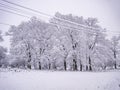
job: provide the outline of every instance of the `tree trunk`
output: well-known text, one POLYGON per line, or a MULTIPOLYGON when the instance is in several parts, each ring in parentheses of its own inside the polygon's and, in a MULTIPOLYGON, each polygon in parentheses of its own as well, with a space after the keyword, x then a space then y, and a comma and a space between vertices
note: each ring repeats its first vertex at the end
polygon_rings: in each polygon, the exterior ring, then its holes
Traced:
POLYGON ((80 71, 82 71, 82 64, 80 64, 80 71))
POLYGON ((31 54, 29 50, 28 57, 28 64, 27 66, 30 70, 31 68, 31 62, 30 64, 31 60, 31 54))
POLYGON ((91 59, 89 55, 89 71, 92 71, 91 59))
POLYGON ((86 71, 88 71, 88 65, 86 65, 86 71))
POLYGON ((115 60, 114 67, 116 69, 117 69, 117 65, 115 60))
POLYGON ((27 68, 31 69, 31 65, 29 64, 28 63, 27 68))
POLYGON ((39 62, 39 70, 41 70, 41 62, 39 62))
POLYGON ((106 66, 103 66, 103 70, 107 69, 106 68, 106 66))
POLYGON ((30 47, 29 42, 27 47, 28 55, 28 61, 27 68, 31 69, 31 56, 30 47))
POLYGON ((75 59, 73 59, 73 71, 75 71, 76 70, 77 72, 77 63, 75 59))
POLYGON ((82 71, 82 64, 80 59, 80 63, 79 70, 82 71))
POLYGON ((66 72, 67 65, 66 64, 66 60, 64 60, 64 69, 66 72))
POLYGON ((57 69, 56 65, 56 61, 55 60, 52 64, 52 69, 55 70, 57 69))
POLYGON ((114 51, 114 60, 115 58, 114 68, 117 69, 117 65, 116 58, 116 51, 114 51))

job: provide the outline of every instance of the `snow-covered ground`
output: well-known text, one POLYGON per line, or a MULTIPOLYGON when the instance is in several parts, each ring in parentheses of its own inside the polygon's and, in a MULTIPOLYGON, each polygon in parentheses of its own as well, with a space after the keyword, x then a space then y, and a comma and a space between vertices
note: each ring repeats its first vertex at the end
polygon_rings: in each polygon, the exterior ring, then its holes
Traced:
POLYGON ((0 90, 120 90, 120 73, 119 71, 103 72, 71 72, 53 71, 40 71, 34 70, 30 71, 22 70, 18 70, 15 72, 16 71, 1 70, 0 73, 0 90))

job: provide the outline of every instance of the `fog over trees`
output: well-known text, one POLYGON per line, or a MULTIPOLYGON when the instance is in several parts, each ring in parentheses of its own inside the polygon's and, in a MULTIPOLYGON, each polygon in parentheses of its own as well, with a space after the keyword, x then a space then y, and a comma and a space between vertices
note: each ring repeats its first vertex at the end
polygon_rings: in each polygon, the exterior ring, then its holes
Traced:
MULTIPOLYGON (((85 19, 81 16, 73 16, 72 14, 64 15, 61 14, 57 12, 54 17, 49 20, 49 22, 45 22, 35 17, 32 17, 29 21, 25 22, 22 22, 20 25, 16 26, 11 26, 7 34, 11 36, 11 44, 10 53, 8 56, 6 53, 6 49, 0 46, 0 65, 1 67, 6 66, 5 63, 7 63, 7 66, 14 68, 32 69, 43 70, 63 70, 68 71, 66 70, 77 71, 94 71, 99 70, 116 69, 120 68, 120 35, 113 36, 111 39, 107 39, 107 37, 105 29, 99 25, 98 19, 89 17, 90 18, 85 19)), ((3 41, 2 36, 0 36, 0 41, 3 41)))

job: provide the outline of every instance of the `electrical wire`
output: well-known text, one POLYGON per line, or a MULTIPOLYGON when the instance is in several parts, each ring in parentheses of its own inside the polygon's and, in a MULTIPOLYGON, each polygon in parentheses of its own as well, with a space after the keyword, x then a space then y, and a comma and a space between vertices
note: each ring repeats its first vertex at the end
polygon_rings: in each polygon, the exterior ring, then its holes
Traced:
MULTIPOLYGON (((13 12, 12 12, 8 10, 0 9, 0 10, 10 13, 24 17, 30 18, 31 17, 24 16, 24 15, 13 12)), ((59 25, 61 26, 68 29, 73 29, 79 31, 77 30, 81 31, 79 30, 83 30, 85 29, 81 29, 73 27, 72 27, 65 25, 59 25)), ((49 23, 50 24, 56 26, 58 26, 58 24, 53 22, 49 23)), ((86 31, 89 33, 92 33, 88 31, 86 31)), ((93 34, 95 34, 94 32, 93 34)), ((6 25, 7 25, 7 24, 6 23, 6 25)))
POLYGON ((1 0, 3 1, 10 4, 23 8, 31 11, 34 12, 44 15, 48 17, 53 18, 54 17, 56 19, 60 20, 74 24, 75 24, 82 27, 94 30, 97 30, 99 28, 95 28, 81 24, 80 24, 67 20, 54 16, 44 13, 34 9, 27 7, 26 7, 22 5, 11 2, 6 0, 1 0))
POLYGON ((11 2, 6 0, 1 0, 3 1, 10 4, 20 7, 24 9, 30 10, 30 11, 38 13, 48 17, 54 18, 53 17, 56 19, 68 22, 74 24, 78 25, 87 29, 87 28, 93 30, 99 30, 99 28, 96 28, 88 26, 81 24, 80 24, 67 20, 54 16, 44 13, 34 9, 27 7, 24 6, 16 3, 11 2))
POLYGON ((20 14, 10 11, 4 9, 0 9, 0 11, 1 11, 14 14, 24 17, 28 18, 32 18, 21 14, 20 14))
MULTIPOLYGON (((46 16, 53 17, 55 18, 63 21, 63 20, 69 22, 73 24, 73 23, 78 25, 82 25, 80 24, 67 20, 56 17, 53 16, 39 11, 26 7, 12 2, 5 0, 1 0, 3 1, 13 5, 18 6, 25 9, 35 12, 37 12, 38 13, 46 16)), ((29 18, 31 17, 26 16, 16 13, 18 15, 23 16, 29 18)), ((91 27, 88 28, 88 25, 87 28, 89 29, 93 29, 92 30, 94 29, 91 27)), ((9 13, 11 13, 16 14, 14 12, 10 12, 9 10, 9 13)), ((59 24, 57 24, 52 22, 52 24, 57 25, 59 24)), ((74 28, 75 29, 81 30, 82 29, 74 28)), ((66 27, 68 26, 62 25, 60 26, 64 26, 66 27)), ((86 26, 83 27, 83 24, 82 27, 84 28, 86 28, 86 26)), ((96 30, 97 29, 99 28, 93 28, 96 30)), ((8 12, 8 11, 4 10, 4 11, 8 12)), ((6 4, 1 4, 4 5, 6 4)), ((19 10, 21 10, 20 8, 19 10)), ((72 28, 71 26, 70 28, 72 28)), ((7 4, 7 6, 8 6, 8 5, 7 4)), ((12 8, 13 8, 13 7, 12 6, 12 8)), ((14 9, 15 9, 15 8, 14 7, 14 9)))
POLYGON ((9 24, 0 22, 1 25, 12 26, 9 24))

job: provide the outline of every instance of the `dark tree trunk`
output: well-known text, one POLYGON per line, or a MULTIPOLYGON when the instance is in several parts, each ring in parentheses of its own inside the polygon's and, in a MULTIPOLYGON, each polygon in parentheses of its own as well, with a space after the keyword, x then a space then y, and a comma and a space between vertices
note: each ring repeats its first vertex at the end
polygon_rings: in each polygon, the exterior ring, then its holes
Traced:
POLYGON ((89 71, 92 71, 91 59, 89 55, 89 71))
POLYGON ((88 65, 86 65, 86 71, 88 71, 88 65))
POLYGON ((56 61, 55 60, 52 64, 52 69, 55 70, 57 69, 56 65, 56 61))
POLYGON ((64 60, 64 69, 66 72, 67 65, 66 64, 66 60, 64 60))
POLYGON ((77 72, 77 63, 75 59, 73 59, 73 70, 75 71, 76 70, 77 72))
POLYGON ((30 70, 31 68, 31 63, 30 65, 31 59, 31 53, 29 51, 28 56, 28 64, 27 66, 30 70))
POLYGON ((29 64, 26 66, 30 69, 31 69, 31 65, 29 64))
POLYGON ((39 70, 41 70, 41 62, 39 62, 39 70))
POLYGON ((116 58, 116 51, 114 51, 114 60, 115 58, 114 68, 117 69, 117 65, 116 58))
POLYGON ((80 65, 79 68, 81 72, 82 70, 82 64, 80 59, 80 65))
POLYGON ((30 46, 28 42, 27 48, 28 54, 27 52, 28 56, 28 61, 27 68, 31 69, 31 57, 30 46))
POLYGON ((107 69, 106 68, 106 66, 103 66, 103 70, 107 69))
POLYGON ((54 70, 57 70, 56 64, 54 67, 54 70))
POLYGON ((115 60, 114 67, 116 69, 117 69, 117 65, 115 60))

